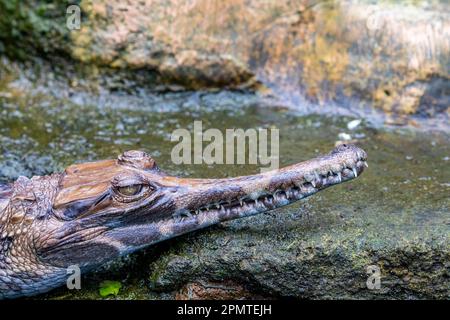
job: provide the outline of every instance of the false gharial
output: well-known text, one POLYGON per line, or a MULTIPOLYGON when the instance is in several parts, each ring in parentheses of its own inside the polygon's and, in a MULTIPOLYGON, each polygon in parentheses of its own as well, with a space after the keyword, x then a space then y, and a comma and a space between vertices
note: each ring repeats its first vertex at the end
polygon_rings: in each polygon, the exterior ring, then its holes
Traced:
POLYGON ((165 174, 147 153, 139 151, 127 151, 116 159, 71 165, 63 173, 55 173, 48 176, 20 177, 14 182, 0 186, 0 298, 14 298, 42 293, 67 283, 67 267, 76 265, 84 272, 149 245, 222 222, 266 212, 307 197, 330 186, 353 179, 362 173, 367 164, 367 153, 355 145, 341 145, 325 155, 280 169, 253 175, 221 179, 199 179, 179 178, 165 174))

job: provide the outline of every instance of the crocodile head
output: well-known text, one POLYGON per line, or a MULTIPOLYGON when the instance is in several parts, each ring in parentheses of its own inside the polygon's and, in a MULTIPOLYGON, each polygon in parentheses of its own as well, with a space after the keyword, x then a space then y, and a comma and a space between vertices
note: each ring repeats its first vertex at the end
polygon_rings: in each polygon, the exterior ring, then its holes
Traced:
POLYGON ((366 152, 353 145, 340 145, 328 154, 281 169, 259 174, 225 179, 189 179, 170 176, 161 171, 150 156, 141 151, 129 151, 112 160, 73 165, 67 168, 63 174, 27 179, 27 183, 17 181, 12 187, 3 193, 9 192, 10 198, 0 214, 3 224, 0 229, 9 240, 9 248, 2 253, 0 244, 0 268, 2 255, 12 257, 3 268, 12 274, 8 280, 27 279, 21 283, 13 283, 8 287, 0 269, 0 289, 9 287, 10 296, 42 292, 62 284, 65 280, 67 267, 76 265, 83 269, 94 267, 148 245, 221 222, 265 212, 298 201, 330 186, 353 179, 363 172, 366 162, 366 152), (22 214, 21 222, 12 221, 17 209, 17 201, 24 203, 34 212, 22 214), (27 218, 26 227, 10 227, 14 225, 24 225, 27 218), (27 185, 19 189, 19 183, 27 185))

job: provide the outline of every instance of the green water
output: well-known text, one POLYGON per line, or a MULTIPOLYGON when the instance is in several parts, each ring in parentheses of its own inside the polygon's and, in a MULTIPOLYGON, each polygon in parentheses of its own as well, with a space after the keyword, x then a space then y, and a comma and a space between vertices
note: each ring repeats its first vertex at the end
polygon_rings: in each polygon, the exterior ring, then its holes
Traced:
POLYGON ((222 92, 197 94, 171 94, 139 106, 104 106, 75 104, 68 100, 56 101, 39 97, 0 98, 0 139, 1 143, 0 168, 0 182, 15 179, 19 175, 44 174, 59 170, 75 162, 112 158, 125 150, 138 149, 146 151, 156 159, 161 168, 175 175, 207 177, 220 177, 257 172, 259 167, 252 165, 176 165, 171 162, 170 153, 176 142, 170 142, 171 133, 177 128, 185 128, 192 132, 194 120, 202 120, 204 130, 217 127, 225 136, 225 130, 239 128, 278 128, 280 133, 280 165, 286 165, 313 157, 317 154, 327 152, 333 148, 340 132, 348 133, 369 153, 370 169, 366 174, 372 181, 382 178, 386 188, 391 183, 403 183, 405 189, 411 186, 412 198, 423 194, 438 195, 446 190, 450 181, 449 161, 450 153, 449 135, 445 132, 426 132, 404 128, 383 129, 364 122, 354 130, 349 130, 346 125, 353 118, 316 115, 303 116, 293 111, 283 109, 258 106, 258 98, 251 95, 222 92))

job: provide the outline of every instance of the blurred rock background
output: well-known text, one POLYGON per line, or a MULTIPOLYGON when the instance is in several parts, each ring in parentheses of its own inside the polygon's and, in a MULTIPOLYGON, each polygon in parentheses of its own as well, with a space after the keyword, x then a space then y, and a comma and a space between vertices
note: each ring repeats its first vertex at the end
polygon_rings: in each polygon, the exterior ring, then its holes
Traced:
POLYGON ((0 51, 13 59, 28 59, 35 54, 52 61, 58 56, 86 67, 84 75, 94 81, 99 76, 120 70, 122 78, 136 79, 139 72, 139 85, 154 89, 188 89, 225 88, 253 90, 276 99, 285 105, 304 110, 350 109, 363 115, 369 107, 394 115, 415 115, 423 117, 448 116, 450 103, 450 32, 449 7, 446 1, 333 1, 289 0, 273 1, 245 0, 217 1, 206 0, 184 1, 172 0, 120 1, 75 1, 71 2, 0 0, 0 51), (81 7, 81 23, 79 31, 66 28, 66 9, 70 3, 81 7))

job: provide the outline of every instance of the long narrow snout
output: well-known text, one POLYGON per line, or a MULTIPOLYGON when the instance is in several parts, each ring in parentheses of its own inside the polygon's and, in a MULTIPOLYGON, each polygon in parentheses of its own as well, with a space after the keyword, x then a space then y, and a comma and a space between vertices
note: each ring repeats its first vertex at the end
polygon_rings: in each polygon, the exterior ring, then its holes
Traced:
POLYGON ((366 166, 367 155, 364 150, 353 145, 340 145, 328 154, 280 169, 260 174, 226 179, 177 179, 176 183, 182 187, 172 196, 178 210, 173 214, 173 219, 166 221, 161 221, 162 227, 168 237, 198 229, 224 221, 259 214, 298 201, 330 186, 344 182, 355 178, 361 174, 366 166))

